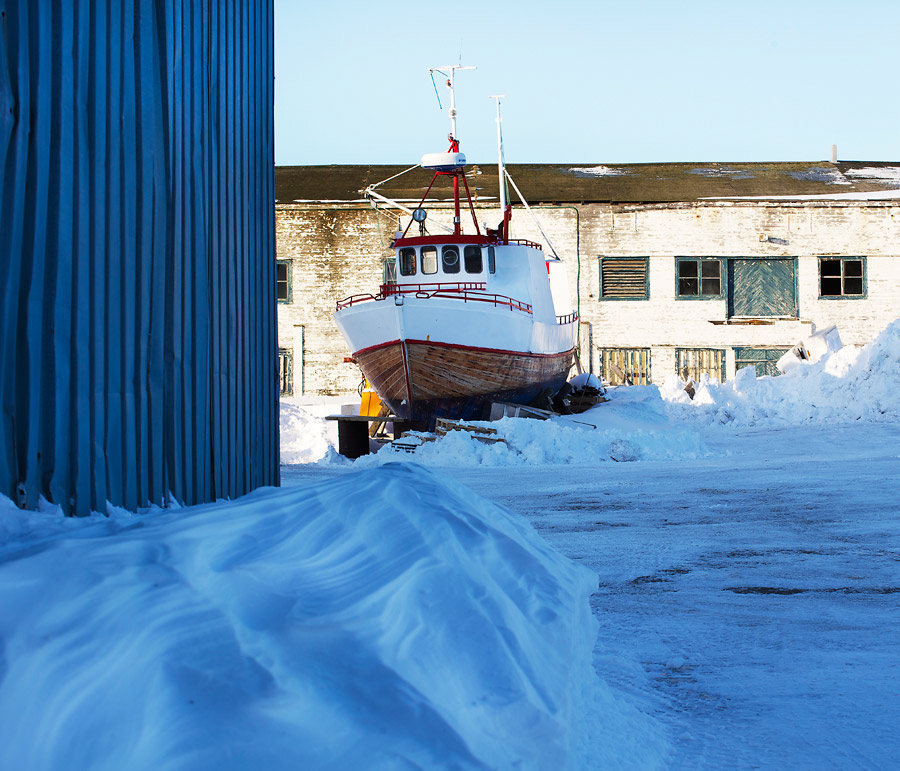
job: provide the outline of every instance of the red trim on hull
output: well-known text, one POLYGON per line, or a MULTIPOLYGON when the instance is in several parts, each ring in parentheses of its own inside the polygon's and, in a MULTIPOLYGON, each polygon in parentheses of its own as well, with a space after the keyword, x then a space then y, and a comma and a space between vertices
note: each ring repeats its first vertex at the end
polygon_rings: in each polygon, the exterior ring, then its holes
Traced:
POLYGON ((570 354, 575 350, 574 345, 571 349, 548 353, 537 353, 505 349, 501 349, 462 345, 428 340, 408 339, 404 341, 396 339, 388 342, 357 350, 353 355, 353 359, 360 355, 387 347, 397 345, 401 343, 425 345, 452 349, 521 356, 525 357, 540 358, 556 357, 565 354, 570 354))

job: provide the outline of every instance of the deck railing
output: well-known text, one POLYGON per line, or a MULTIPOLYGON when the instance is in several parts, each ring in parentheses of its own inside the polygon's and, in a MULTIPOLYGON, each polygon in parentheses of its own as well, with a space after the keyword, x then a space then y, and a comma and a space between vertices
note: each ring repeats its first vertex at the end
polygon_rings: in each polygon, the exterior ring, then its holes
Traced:
POLYGON ((561 316, 557 316, 557 323, 561 325, 564 324, 572 323, 578 320, 578 315, 575 311, 571 313, 566 315, 561 316))
POLYGON ((369 301, 381 301, 391 296, 411 296, 417 299, 429 299, 433 298, 461 300, 465 302, 480 302, 489 303, 496 307, 506 307, 510 309, 532 314, 532 306, 519 300, 503 295, 484 292, 486 286, 484 282, 461 282, 455 283, 408 284, 386 284, 381 286, 378 294, 360 294, 351 296, 337 303, 337 311, 359 303, 369 301))

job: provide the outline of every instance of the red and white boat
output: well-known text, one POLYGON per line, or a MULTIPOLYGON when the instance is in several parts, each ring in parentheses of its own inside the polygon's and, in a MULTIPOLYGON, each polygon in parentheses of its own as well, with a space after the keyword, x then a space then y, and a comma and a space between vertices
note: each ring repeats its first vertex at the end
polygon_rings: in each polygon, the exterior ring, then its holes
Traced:
MULTIPOLYGON (((465 157, 459 150, 453 92, 454 66, 433 69, 449 78, 451 131, 449 151, 424 155, 421 166, 434 172, 431 184, 414 211, 369 190, 369 194, 410 214, 409 224, 391 243, 396 262, 392 280, 382 285, 377 294, 354 295, 338 303, 335 320, 362 372, 391 412, 421 428, 432 428, 436 418, 485 419, 493 401, 527 404, 545 393, 553 394, 564 385, 573 362, 578 319, 571 302, 568 280, 563 263, 555 256, 546 256, 539 244, 509 237, 512 207, 505 202, 503 181, 505 173, 500 152, 500 199, 503 218, 498 228, 480 231, 465 176, 465 157), (441 234, 427 233, 425 202, 439 176, 453 179, 454 223, 441 234), (473 233, 465 234, 461 226, 462 194, 473 219, 473 233), (419 225, 419 234, 409 234, 414 221, 419 225)), ((498 145, 501 140, 498 102, 498 145)))

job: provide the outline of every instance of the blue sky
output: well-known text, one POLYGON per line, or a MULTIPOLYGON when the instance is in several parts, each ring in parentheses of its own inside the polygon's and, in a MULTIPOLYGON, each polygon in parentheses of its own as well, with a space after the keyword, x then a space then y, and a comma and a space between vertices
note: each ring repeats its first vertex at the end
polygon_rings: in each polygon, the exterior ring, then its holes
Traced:
POLYGON ((417 163, 422 153, 446 150, 446 88, 438 84, 444 111, 440 109, 426 68, 460 62, 479 68, 456 75, 461 147, 471 162, 491 162, 497 154, 492 94, 503 93, 504 151, 508 162, 621 163, 668 161, 811 161, 828 159, 833 142, 842 160, 900 160, 900 4, 899 0, 678 2, 546 0, 459 2, 454 3, 336 0, 275 0, 276 154, 277 164, 417 163))

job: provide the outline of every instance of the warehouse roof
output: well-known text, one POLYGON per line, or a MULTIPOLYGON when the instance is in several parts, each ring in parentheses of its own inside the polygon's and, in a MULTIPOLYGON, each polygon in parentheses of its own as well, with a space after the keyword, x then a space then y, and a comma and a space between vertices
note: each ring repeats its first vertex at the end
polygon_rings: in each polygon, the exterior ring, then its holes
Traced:
MULTIPOLYGON (((687 202, 710 198, 740 197, 829 196, 851 193, 865 193, 900 189, 900 162, 837 161, 831 162, 720 162, 629 164, 510 164, 507 169, 527 200, 532 203, 582 203, 601 202, 624 203, 687 202)), ((274 171, 277 203, 351 201, 360 199, 362 189, 399 173, 408 167, 388 165, 328 165, 324 166, 279 166, 274 171)), ((418 201, 431 181, 432 172, 416 169, 379 187, 379 192, 394 199, 418 201)), ((497 164, 470 164, 466 171, 469 185, 475 199, 486 202, 497 199, 497 164)), ((442 178, 428 197, 439 199, 453 198, 449 178, 442 178)))

